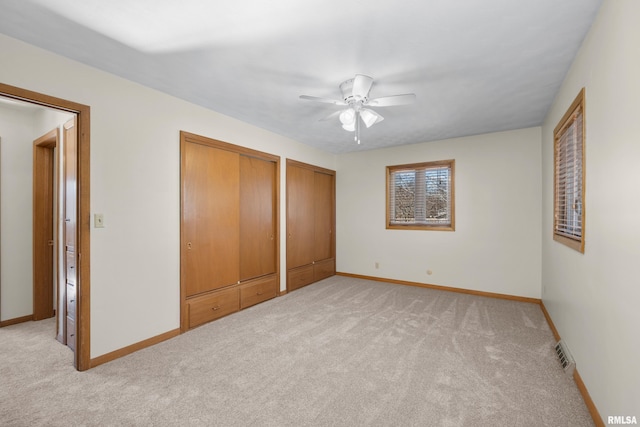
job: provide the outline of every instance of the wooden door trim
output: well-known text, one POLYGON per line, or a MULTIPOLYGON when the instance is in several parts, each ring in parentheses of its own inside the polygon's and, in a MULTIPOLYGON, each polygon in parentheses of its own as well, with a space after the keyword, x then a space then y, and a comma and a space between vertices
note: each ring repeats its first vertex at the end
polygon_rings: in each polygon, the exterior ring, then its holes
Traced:
MULTIPOLYGON (((57 225, 57 194, 54 177, 58 169, 55 160, 55 149, 59 142, 59 129, 55 128, 40 137, 33 142, 33 187, 32 196, 33 200, 32 237, 33 243, 32 247, 33 293, 33 320, 41 320, 55 316, 55 310, 53 306, 53 294, 54 284, 57 292, 57 278, 54 278, 53 262, 57 263, 57 249, 55 245, 55 225, 57 225), (53 256, 48 259, 42 259, 42 245, 45 238, 52 243, 53 256), (40 272, 50 270, 49 277, 43 285, 42 279, 40 272), (41 220, 49 221, 46 231, 47 236, 43 236, 41 220), (45 201, 41 201, 41 197, 46 197, 45 201), (43 267, 46 262, 46 269, 43 267), (45 210, 44 214, 40 210, 45 210)), ((56 326, 56 336, 58 331, 56 326)))
POLYGON ((77 240, 78 244, 77 253, 78 279, 77 286, 78 292, 76 314, 77 339, 74 364, 78 370, 83 371, 91 368, 90 347, 90 110, 89 106, 28 90, 0 83, 0 95, 11 98, 76 114, 77 123, 78 193, 77 228, 77 240))
POLYGON ((180 131, 180 135, 181 139, 189 142, 201 144, 216 148, 225 150, 255 158, 275 162, 279 164, 280 156, 275 155, 257 150, 214 139, 191 133, 184 131, 180 131))
POLYGON ((57 146, 59 138, 59 129, 55 128, 38 138, 34 141, 34 145, 37 146, 47 148, 54 148, 57 146))
POLYGON ((334 176, 336 175, 336 171, 318 166, 287 158, 286 163, 287 166, 294 166, 309 169, 318 172, 323 173, 334 176))

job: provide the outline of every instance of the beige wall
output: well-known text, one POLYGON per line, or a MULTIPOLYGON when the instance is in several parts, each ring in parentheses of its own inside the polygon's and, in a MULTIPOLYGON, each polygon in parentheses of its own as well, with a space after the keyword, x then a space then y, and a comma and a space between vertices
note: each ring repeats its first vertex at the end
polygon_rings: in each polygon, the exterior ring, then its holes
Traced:
POLYGON ((337 189, 337 271, 535 298, 540 298, 540 127, 497 133, 342 155, 338 159, 337 189), (455 232, 435 231, 385 230, 385 166, 447 159, 455 159, 455 232))
POLYGON ((543 125, 543 194, 542 297, 560 333, 576 359, 577 368, 605 422, 608 416, 624 415, 640 417, 640 340, 638 330, 640 323, 638 265, 640 258, 640 225, 637 214, 640 210, 640 76, 640 2, 633 0, 606 0, 568 74, 543 125), (552 240, 553 199, 553 129, 582 87, 585 87, 586 152, 585 253, 580 254, 552 240))
POLYGON ((39 136, 34 129, 37 123, 36 110, 17 109, 0 103, 0 194, 1 200, 0 225, 0 275, 0 320, 8 320, 33 314, 32 235, 32 146, 33 140, 39 136))

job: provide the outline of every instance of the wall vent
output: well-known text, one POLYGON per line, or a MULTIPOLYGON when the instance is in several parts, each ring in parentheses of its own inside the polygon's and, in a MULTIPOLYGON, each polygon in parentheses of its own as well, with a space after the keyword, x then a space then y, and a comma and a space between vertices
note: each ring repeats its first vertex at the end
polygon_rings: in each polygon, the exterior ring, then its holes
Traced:
POLYGON ((556 344, 555 349, 562 366, 566 374, 572 376, 575 369, 575 362, 565 343, 561 340, 556 344))

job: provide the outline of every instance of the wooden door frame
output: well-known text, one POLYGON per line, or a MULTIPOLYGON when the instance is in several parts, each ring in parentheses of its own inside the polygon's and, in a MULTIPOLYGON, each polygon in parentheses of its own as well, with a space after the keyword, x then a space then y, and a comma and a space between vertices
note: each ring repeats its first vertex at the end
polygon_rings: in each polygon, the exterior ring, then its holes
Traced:
POLYGON ((0 95, 6 97, 76 114, 77 120, 77 138, 78 184, 77 195, 78 201, 77 208, 77 241, 78 247, 76 251, 77 278, 76 335, 76 349, 74 355, 74 366, 81 371, 91 368, 90 337, 90 107, 85 105, 20 88, 0 83, 0 95))
POLYGON ((33 143, 33 225, 32 229, 33 243, 33 257, 32 261, 33 275, 33 320, 37 321, 55 316, 53 292, 54 286, 58 291, 57 280, 54 276, 54 264, 57 265, 58 251, 55 245, 55 227, 57 220, 58 193, 55 184, 55 176, 58 170, 54 149, 59 145, 59 129, 55 128, 37 139, 33 143), (49 246, 54 253, 50 254, 49 246), (42 271, 47 273, 43 276, 42 271), (44 243, 45 238, 48 242, 44 243))

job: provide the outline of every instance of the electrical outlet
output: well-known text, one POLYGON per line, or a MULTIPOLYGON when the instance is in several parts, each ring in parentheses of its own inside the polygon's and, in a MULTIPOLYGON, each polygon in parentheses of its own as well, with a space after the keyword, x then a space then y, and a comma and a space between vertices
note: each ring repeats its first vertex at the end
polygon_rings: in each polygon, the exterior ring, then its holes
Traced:
POLYGON ((430 269, 429 269, 427 270, 426 271, 427 275, 432 275, 433 273, 434 272, 430 269))
POLYGON ((375 269, 379 269, 379 262, 375 262, 375 269))

